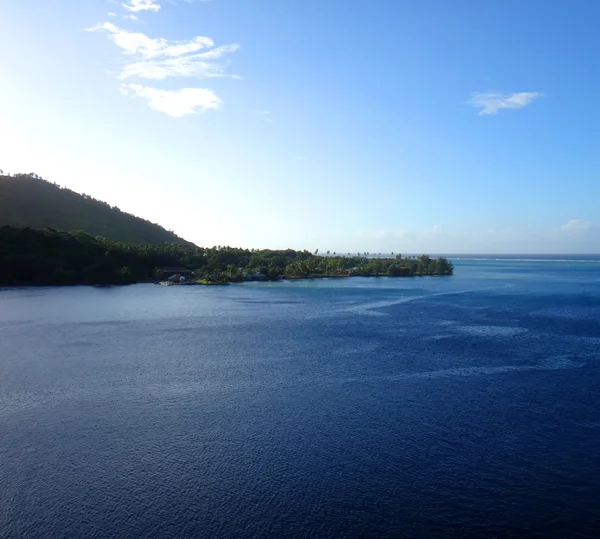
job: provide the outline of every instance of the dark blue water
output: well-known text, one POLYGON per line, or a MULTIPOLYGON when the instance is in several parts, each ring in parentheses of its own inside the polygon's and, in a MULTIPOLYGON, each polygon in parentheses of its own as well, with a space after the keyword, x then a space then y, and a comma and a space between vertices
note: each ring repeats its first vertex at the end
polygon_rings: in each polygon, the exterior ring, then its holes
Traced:
POLYGON ((591 262, 521 262, 501 261, 457 261, 455 277, 402 279, 364 278, 208 287, 47 288, 0 291, 0 534, 1 538, 308 537, 598 537, 600 514, 600 264, 591 262))

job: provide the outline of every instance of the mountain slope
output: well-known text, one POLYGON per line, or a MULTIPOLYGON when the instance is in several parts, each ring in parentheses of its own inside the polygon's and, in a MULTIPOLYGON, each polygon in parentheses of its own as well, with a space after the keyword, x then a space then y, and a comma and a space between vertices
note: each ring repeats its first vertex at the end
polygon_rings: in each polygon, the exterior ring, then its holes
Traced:
POLYGON ((100 236, 118 242, 137 244, 155 244, 174 243, 185 245, 192 245, 161 226, 124 212, 106 203, 75 192, 44 180, 33 174, 28 175, 18 174, 14 176, 0 176, 0 226, 7 225, 14 227, 28 227, 36 229, 48 227, 59 230, 81 230, 93 236, 100 236))

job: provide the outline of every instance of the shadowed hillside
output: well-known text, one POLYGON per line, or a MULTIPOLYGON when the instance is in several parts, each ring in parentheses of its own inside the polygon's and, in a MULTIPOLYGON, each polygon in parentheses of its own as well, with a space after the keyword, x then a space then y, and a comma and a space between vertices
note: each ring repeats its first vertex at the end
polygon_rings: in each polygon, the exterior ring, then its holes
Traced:
POLYGON ((77 232, 56 231, 48 228, 40 230, 2 226, 0 230, 0 285, 122 284, 165 279, 179 272, 174 268, 192 271, 205 285, 250 280, 270 280, 311 278, 365 276, 407 277, 429 275, 453 275, 453 264, 444 258, 433 259, 426 255, 420 257, 370 258, 358 256, 318 256, 307 251, 281 250, 250 250, 226 246, 209 248, 171 244, 160 245, 119 243, 77 232))
POLYGON ((95 199, 87 195, 83 195, 44 180, 33 174, 18 174, 13 176, 0 175, 0 226, 27 227, 38 229, 47 227, 59 230, 82 231, 93 236, 100 236, 114 241, 135 244, 154 244, 175 243, 183 245, 193 245, 173 233, 156 224, 124 212, 104 202, 95 199))

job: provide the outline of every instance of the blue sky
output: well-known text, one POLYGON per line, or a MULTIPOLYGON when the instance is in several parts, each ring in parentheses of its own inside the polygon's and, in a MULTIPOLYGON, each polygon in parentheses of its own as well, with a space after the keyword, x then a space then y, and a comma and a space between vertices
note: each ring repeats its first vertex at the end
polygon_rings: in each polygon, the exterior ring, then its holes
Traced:
POLYGON ((122 2, 102 0, 3 0, 0 6, 0 66, 2 93, 0 104, 0 168, 10 172, 32 172, 156 222, 201 245, 228 245, 349 251, 568 253, 600 251, 600 107, 597 103, 600 84, 598 24, 600 3, 595 0, 566 1, 378 0, 352 2, 337 0, 126 0, 122 2))

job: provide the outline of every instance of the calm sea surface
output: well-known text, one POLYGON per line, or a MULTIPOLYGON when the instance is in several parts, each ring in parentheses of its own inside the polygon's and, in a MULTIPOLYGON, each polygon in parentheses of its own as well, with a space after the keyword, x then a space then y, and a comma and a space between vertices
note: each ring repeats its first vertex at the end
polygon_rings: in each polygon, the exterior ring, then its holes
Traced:
POLYGON ((16 538, 377 537, 598 537, 600 526, 600 262, 457 260, 455 276, 403 279, 361 278, 207 287, 163 287, 151 285, 0 290, 0 538, 16 538))

